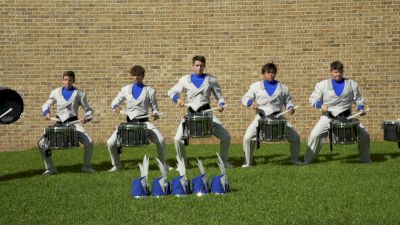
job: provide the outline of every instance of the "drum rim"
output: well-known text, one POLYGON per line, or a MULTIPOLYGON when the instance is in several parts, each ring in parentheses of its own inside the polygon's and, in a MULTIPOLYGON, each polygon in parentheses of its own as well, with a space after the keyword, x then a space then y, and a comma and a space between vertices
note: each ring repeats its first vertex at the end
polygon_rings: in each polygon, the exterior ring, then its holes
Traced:
POLYGON ((398 120, 386 120, 382 123, 385 124, 390 124, 395 125, 393 124, 400 125, 400 121, 398 120))
POLYGON ((59 131, 63 130, 74 131, 76 130, 72 127, 68 126, 58 126, 52 125, 54 126, 50 126, 46 128, 46 132, 48 130, 61 130, 59 131))

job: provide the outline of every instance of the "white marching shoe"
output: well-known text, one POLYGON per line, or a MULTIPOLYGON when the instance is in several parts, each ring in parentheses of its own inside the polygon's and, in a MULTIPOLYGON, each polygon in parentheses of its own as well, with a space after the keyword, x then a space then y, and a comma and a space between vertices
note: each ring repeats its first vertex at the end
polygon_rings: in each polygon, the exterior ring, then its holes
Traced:
POLYGON ((122 167, 118 166, 113 166, 112 168, 107 171, 110 172, 114 172, 122 170, 122 167))
POLYGON ((242 167, 243 168, 248 168, 252 165, 245 163, 247 164, 243 164, 242 167))
POLYGON ((58 173, 57 169, 53 168, 54 169, 47 169, 41 174, 45 176, 56 175, 58 173))

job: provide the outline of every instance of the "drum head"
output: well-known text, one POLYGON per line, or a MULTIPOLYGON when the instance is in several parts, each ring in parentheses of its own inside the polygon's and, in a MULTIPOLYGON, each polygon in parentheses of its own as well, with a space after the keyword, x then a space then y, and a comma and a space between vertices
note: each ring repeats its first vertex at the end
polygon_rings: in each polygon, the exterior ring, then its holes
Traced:
POLYGON ((9 89, 5 88, 7 89, 0 89, 0 116, 2 115, 11 109, 11 111, 0 118, 0 124, 9 124, 17 121, 21 116, 24 110, 23 101, 21 97, 16 91, 9 89))

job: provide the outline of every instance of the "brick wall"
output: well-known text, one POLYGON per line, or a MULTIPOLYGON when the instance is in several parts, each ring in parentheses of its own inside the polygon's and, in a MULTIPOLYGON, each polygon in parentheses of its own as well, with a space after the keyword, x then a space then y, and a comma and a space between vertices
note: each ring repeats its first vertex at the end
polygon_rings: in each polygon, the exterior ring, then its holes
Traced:
MULTIPOLYGON (((61 76, 64 70, 71 69, 77 72, 76 86, 87 92, 89 102, 95 110, 95 122, 85 125, 95 142, 104 143, 124 117, 112 113, 109 105, 122 86, 130 82, 128 71, 132 64, 141 64, 147 69, 145 83, 156 88, 159 105, 163 115, 161 120, 155 122, 170 144, 184 111, 171 103, 166 94, 168 89, 174 85, 180 76, 191 72, 191 57, 196 54, 204 54, 208 61, 206 71, 215 75, 220 83, 229 108, 222 114, 217 114, 230 132, 235 143, 240 143, 246 129, 253 117, 253 111, 241 106, 240 99, 251 83, 260 79, 260 67, 267 62, 275 62, 278 66, 277 79, 288 85, 296 103, 301 106, 296 114, 288 117, 305 141, 320 114, 308 105, 308 99, 316 82, 329 77, 329 64, 334 60, 341 60, 345 65, 347 76, 359 82, 367 104, 372 110, 369 115, 361 119, 374 140, 382 140, 381 122, 399 118, 400 86, 400 1, 375 1, 273 0, 251 1, 242 0, 156 1, 101 0, 97 1, 27 0, 2 0, 0 6, 0 83, 13 89, 20 93, 25 103, 25 115, 14 124, 0 126, 0 150, 18 150, 34 147, 45 126, 53 124, 41 118, 41 106, 47 98, 51 90, 62 85, 61 76)), ((199 140, 191 142, 217 143, 216 138, 199 140)))

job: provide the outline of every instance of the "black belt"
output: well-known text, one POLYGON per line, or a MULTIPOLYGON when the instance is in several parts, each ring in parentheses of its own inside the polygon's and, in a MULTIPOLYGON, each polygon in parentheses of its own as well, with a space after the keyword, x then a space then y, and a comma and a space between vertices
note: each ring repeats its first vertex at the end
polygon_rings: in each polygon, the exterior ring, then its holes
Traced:
POLYGON ((274 112, 270 114, 267 116, 266 116, 260 112, 258 114, 259 116, 264 117, 274 116, 282 112, 278 111, 275 111, 277 112, 274 112))
POLYGON ((328 112, 327 116, 330 118, 335 119, 342 118, 346 118, 351 115, 351 111, 349 110, 347 110, 341 113, 336 116, 333 116, 331 112, 328 112))
POLYGON ((147 122, 150 120, 148 118, 136 119, 135 118, 131 120, 127 115, 126 121, 127 119, 127 122, 147 122))
POLYGON ((208 104, 204 104, 206 105, 203 105, 196 110, 196 111, 194 110, 190 107, 188 107, 188 112, 191 113, 195 113, 200 112, 204 110, 211 109, 210 105, 208 104))
MULTIPOLYGON (((71 117, 64 121, 64 122, 58 121, 55 123, 59 124, 63 124, 69 122, 78 120, 78 117, 76 116, 72 117, 71 117)), ((61 119, 58 117, 57 115, 57 119, 61 119)))

